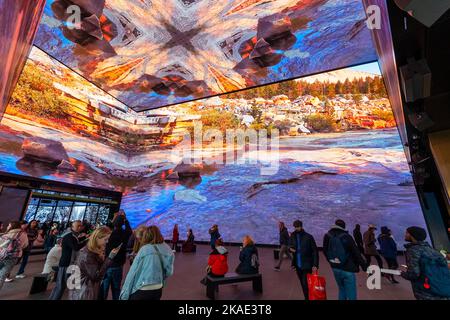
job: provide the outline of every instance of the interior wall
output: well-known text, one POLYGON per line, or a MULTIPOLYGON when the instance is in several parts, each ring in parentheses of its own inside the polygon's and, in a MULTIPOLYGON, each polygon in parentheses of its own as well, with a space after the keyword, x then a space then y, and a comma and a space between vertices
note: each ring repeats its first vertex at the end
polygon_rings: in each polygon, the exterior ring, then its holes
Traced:
POLYGON ((40 21, 46 0, 0 0, 0 121, 4 111, 23 68, 31 48, 32 43, 40 21))
POLYGON ((10 221, 16 221, 21 219, 23 213, 27 206, 30 193, 30 191, 26 189, 7 187, 0 187, 0 220, 5 224, 10 221))

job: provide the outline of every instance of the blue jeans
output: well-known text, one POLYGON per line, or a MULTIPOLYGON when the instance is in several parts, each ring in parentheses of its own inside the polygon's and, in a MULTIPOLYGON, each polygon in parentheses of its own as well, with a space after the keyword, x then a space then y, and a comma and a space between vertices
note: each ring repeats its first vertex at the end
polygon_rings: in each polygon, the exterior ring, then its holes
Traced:
POLYGON ((339 300, 357 300, 356 283, 356 278, 355 273, 349 272, 336 268, 332 268, 339 290, 339 300))
POLYGON ((103 299, 107 299, 110 285, 111 287, 112 295, 112 299, 115 300, 119 300, 120 293, 121 289, 121 285, 123 274, 123 267, 111 267, 107 269, 107 270, 102 283, 102 288, 101 288, 103 295, 103 299))
POLYGON ((20 267, 17 273, 17 275, 19 275, 24 274, 26 265, 27 265, 30 253, 30 251, 26 250, 27 251, 23 251, 23 253, 21 262, 20 267))

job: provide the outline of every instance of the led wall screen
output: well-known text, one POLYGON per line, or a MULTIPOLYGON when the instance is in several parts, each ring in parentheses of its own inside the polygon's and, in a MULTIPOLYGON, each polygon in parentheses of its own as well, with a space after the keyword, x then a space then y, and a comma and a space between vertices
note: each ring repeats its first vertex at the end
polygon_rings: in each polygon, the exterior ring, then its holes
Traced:
MULTIPOLYGON (((0 171, 120 191, 124 194, 122 205, 134 227, 143 223, 159 225, 165 236, 170 237, 173 226, 177 222, 182 232, 192 227, 198 240, 208 240, 208 227, 216 222, 225 241, 239 242, 245 234, 250 234, 260 243, 278 243, 277 221, 283 220, 289 227, 295 219, 303 220, 306 228, 319 241, 337 217, 346 220, 350 229, 358 222, 364 228, 370 223, 391 228, 397 240, 402 241, 404 229, 411 225, 425 226, 423 218, 381 77, 360 70, 377 70, 377 66, 344 69, 213 98, 139 113, 129 109, 38 49, 34 48, 20 79, 0 126, 0 171), (260 165, 250 163, 200 164, 195 175, 176 177, 175 172, 181 172, 174 150, 183 144, 186 132, 191 132, 195 120, 201 120, 204 128, 213 128, 222 131, 229 128, 278 129, 281 135, 278 150, 263 151, 263 159, 279 158, 279 168, 273 175, 261 176, 260 165)), ((221 157, 224 151, 206 143, 200 151, 205 161, 221 157)), ((243 152, 242 157, 252 157, 251 152, 243 152)))
POLYGON ((34 44, 137 111, 151 109, 282 80, 373 61, 377 59, 365 21, 365 13, 360 0, 228 0, 224 1, 208 0, 105 0, 95 1, 73 0, 48 0, 41 25, 34 44), (72 11, 66 12, 74 4, 81 8, 81 24, 78 29, 73 27, 72 11))

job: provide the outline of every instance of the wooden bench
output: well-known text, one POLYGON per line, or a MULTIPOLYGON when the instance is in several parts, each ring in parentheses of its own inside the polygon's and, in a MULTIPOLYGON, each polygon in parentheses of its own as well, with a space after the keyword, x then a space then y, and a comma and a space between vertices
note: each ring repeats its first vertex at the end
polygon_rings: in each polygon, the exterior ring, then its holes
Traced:
POLYGON ((244 274, 228 273, 223 277, 212 277, 208 275, 206 278, 206 294, 209 299, 215 300, 215 293, 218 289, 219 285, 226 284, 231 284, 243 282, 247 282, 252 281, 252 286, 254 291, 261 293, 263 292, 262 279, 262 274, 244 274))

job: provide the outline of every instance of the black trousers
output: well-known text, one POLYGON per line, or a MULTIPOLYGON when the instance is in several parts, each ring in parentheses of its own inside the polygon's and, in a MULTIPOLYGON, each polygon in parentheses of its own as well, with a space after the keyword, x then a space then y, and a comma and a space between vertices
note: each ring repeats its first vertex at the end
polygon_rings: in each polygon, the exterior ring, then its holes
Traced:
POLYGON ((365 254, 366 261, 369 266, 371 263, 371 257, 374 257, 376 259, 377 263, 380 268, 383 268, 383 262, 380 255, 369 255, 365 254))
POLYGON ((139 290, 132 294, 129 298, 129 300, 160 300, 162 296, 162 288, 155 290, 139 290))
POLYGON ((59 267, 58 270, 56 281, 56 286, 53 290, 49 298, 49 300, 61 300, 62 297, 67 286, 67 267, 59 267))
POLYGON ((309 300, 309 293, 307 279, 307 274, 311 274, 312 273, 312 269, 303 269, 303 270, 297 267, 296 268, 296 272, 300 282, 305 299, 305 300, 309 300))

